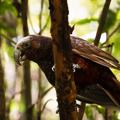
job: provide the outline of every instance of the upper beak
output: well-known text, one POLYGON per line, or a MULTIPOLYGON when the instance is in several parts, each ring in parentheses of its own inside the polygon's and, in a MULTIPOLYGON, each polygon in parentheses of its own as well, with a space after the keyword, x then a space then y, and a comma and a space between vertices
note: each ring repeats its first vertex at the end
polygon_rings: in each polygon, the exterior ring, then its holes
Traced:
POLYGON ((14 54, 14 58, 17 64, 20 65, 22 64, 20 63, 26 59, 26 57, 20 49, 15 48, 14 54))

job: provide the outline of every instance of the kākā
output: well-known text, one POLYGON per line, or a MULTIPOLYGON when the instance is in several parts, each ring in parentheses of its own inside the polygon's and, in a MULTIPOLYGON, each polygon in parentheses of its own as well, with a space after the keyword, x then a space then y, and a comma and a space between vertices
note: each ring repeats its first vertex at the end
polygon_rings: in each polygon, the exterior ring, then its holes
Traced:
MULTIPOLYGON (((71 36, 71 40, 73 56, 73 60, 74 78, 77 90, 77 98, 78 100, 90 103, 94 103, 102 105, 108 107, 115 107, 120 108, 120 83, 116 78, 109 68, 109 67, 117 69, 120 69, 120 65, 116 59, 114 57, 107 53, 101 50, 95 46, 80 38, 71 36)), ((24 37, 16 44, 14 53, 16 64, 20 64, 21 61, 30 60, 36 62, 40 67, 44 73, 49 82, 54 86, 55 84, 55 74, 53 70, 52 69, 54 65, 52 47, 52 39, 48 37, 36 35, 31 35, 24 37)))

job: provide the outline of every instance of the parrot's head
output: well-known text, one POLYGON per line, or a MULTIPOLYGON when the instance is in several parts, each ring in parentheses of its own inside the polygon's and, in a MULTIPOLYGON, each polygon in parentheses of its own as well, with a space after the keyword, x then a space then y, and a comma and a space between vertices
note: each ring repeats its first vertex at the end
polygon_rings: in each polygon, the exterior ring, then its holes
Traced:
POLYGON ((52 43, 51 39, 47 37, 43 37, 38 35, 30 35, 25 37, 24 37, 21 39, 19 41, 16 45, 15 48, 14 55, 16 63, 20 65, 22 61, 29 60, 33 61, 38 63, 38 62, 46 60, 48 56, 49 56, 52 51, 52 46, 51 42, 52 43))

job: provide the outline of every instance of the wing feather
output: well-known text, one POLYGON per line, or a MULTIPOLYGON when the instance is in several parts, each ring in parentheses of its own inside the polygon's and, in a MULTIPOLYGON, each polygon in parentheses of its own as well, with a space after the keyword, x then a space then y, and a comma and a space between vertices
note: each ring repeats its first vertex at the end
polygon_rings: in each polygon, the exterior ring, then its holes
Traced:
POLYGON ((80 38, 75 37, 71 37, 71 41, 73 49, 72 48, 73 54, 77 54, 92 61, 104 66, 113 68, 118 69, 120 70, 120 65, 117 59, 116 60, 113 56, 106 52, 91 44, 90 44, 86 41, 80 38))
POLYGON ((86 87, 85 88, 80 90, 78 96, 77 94, 77 98, 78 100, 90 103, 94 103, 102 105, 108 107, 114 107, 119 108, 120 106, 119 104, 110 93, 101 86, 97 84, 93 85, 90 85, 86 87))

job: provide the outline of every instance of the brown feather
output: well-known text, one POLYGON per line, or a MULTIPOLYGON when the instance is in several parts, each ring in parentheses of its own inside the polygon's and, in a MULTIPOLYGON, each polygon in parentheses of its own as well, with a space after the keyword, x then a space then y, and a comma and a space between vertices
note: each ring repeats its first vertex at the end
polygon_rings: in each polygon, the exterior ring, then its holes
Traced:
POLYGON ((119 60, 116 60, 113 56, 106 52, 105 52, 93 45, 88 43, 88 42, 80 38, 72 37, 71 38, 71 42, 73 47, 72 52, 73 50, 73 54, 78 54, 78 55, 91 60, 92 61, 107 67, 111 67, 117 69, 119 69, 120 71, 120 65, 118 61, 119 60))

